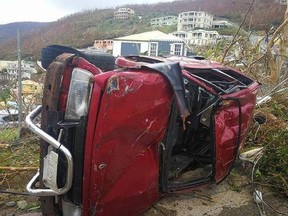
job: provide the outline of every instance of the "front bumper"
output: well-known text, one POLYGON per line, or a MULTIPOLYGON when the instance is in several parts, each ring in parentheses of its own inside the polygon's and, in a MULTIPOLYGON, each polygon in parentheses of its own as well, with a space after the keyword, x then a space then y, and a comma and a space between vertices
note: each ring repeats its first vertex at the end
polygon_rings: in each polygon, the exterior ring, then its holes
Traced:
MULTIPOLYGON (((43 178, 47 181, 46 185, 55 185, 51 187, 53 188, 42 189, 34 187, 38 181, 39 183, 39 172, 31 179, 26 188, 29 194, 35 196, 52 196, 66 194, 64 193, 68 192, 72 185, 73 175, 73 161, 72 156, 69 150, 63 145, 58 141, 38 127, 33 123, 33 119, 35 119, 41 112, 41 106, 39 106, 31 112, 25 119, 27 125, 30 130, 48 143, 51 147, 50 148, 53 152, 53 148, 58 150, 63 153, 66 159, 67 163, 66 182, 62 188, 58 188, 53 182, 53 175, 57 180, 57 169, 58 161, 54 161, 50 158, 47 159, 47 163, 44 163, 43 170, 47 170, 43 173, 43 177, 44 175, 48 178, 43 178)), ((49 158, 49 153, 47 155, 49 158)), ((53 153, 56 154, 58 153, 53 153)))

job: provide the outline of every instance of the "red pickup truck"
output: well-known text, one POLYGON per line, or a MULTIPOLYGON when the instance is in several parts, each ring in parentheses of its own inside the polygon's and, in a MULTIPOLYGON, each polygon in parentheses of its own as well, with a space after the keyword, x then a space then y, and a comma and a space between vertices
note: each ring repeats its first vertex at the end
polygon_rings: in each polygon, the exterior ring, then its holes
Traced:
POLYGON ((42 138, 40 170, 27 185, 27 189, 30 194, 41 198, 42 215, 108 215, 139 215, 156 202, 160 194, 189 189, 205 184, 221 182, 229 173, 240 149, 244 142, 255 104, 258 83, 236 70, 224 66, 216 62, 185 57, 154 58, 145 56, 118 57, 115 62, 117 68, 104 72, 79 53, 62 53, 50 64, 47 71, 42 104, 27 116, 26 122, 30 130, 42 138), (41 114, 41 128, 37 127, 32 120, 41 114))

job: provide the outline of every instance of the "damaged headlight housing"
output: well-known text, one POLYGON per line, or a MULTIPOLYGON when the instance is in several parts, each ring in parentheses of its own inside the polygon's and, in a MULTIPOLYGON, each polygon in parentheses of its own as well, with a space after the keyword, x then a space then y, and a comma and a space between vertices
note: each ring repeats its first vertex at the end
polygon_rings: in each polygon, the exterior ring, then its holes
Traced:
POLYGON ((66 111, 65 116, 65 120, 76 120, 74 121, 80 120, 81 117, 87 115, 89 106, 91 87, 92 89, 92 79, 93 75, 88 71, 80 68, 74 68, 72 72, 69 91, 68 95, 66 111))

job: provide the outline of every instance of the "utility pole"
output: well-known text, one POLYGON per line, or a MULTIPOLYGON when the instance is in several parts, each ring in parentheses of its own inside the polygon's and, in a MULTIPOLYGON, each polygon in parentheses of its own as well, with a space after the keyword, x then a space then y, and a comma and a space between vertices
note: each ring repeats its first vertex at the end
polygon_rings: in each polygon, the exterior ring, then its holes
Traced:
POLYGON ((17 44, 18 62, 18 126, 19 138, 20 138, 22 123, 22 85, 21 80, 22 76, 21 69, 21 47, 20 32, 18 27, 17 29, 17 44))

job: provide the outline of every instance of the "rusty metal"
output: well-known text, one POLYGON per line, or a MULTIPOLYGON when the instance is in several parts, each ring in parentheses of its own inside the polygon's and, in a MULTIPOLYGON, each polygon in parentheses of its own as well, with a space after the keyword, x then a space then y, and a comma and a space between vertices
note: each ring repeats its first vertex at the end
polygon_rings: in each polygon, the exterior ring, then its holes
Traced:
MULTIPOLYGON (((41 129, 45 131, 47 130, 47 115, 48 111, 57 111, 58 107, 59 98, 61 83, 66 66, 68 64, 71 62, 75 55, 73 54, 64 53, 56 58, 53 63, 51 63, 47 71, 44 87, 43 94, 42 108, 43 107, 41 115, 41 129)), ((58 215, 57 209, 55 205, 54 197, 41 197, 40 199, 41 203, 41 207, 43 215, 58 215)), ((41 140, 40 151, 40 187, 45 188, 41 178, 43 175, 43 159, 47 153, 47 143, 43 140, 41 140)))

